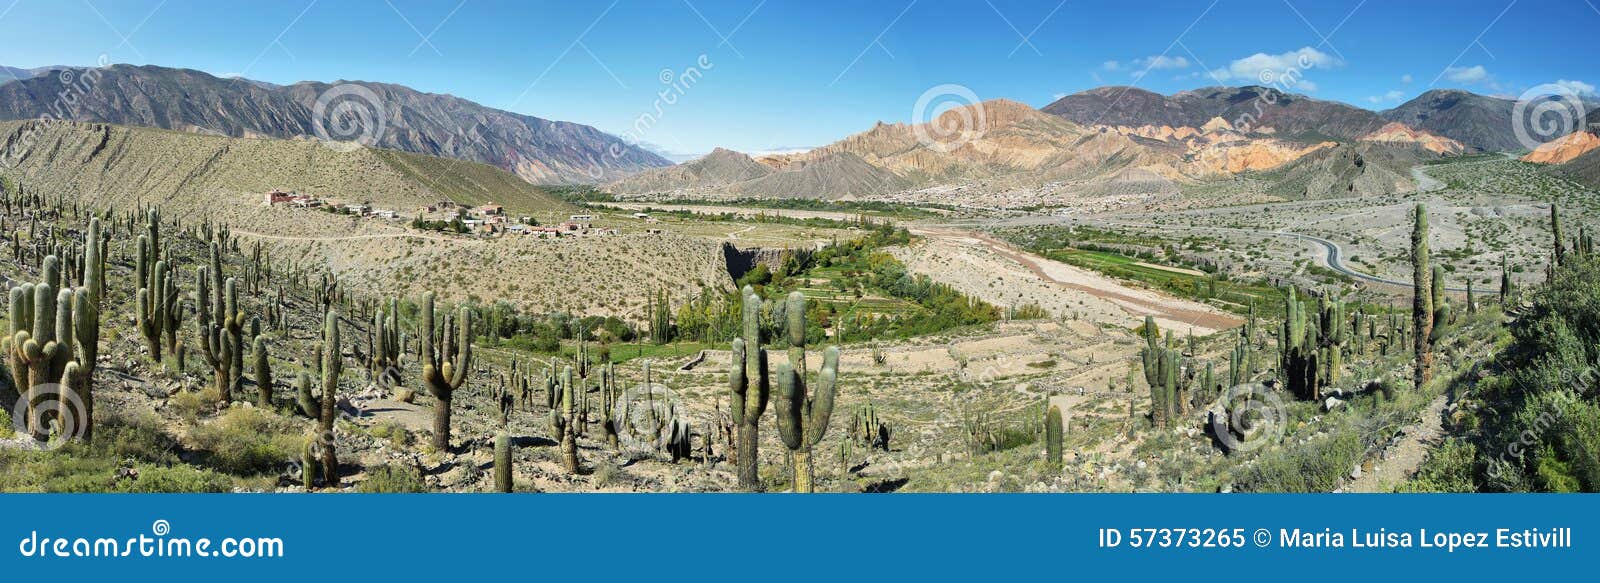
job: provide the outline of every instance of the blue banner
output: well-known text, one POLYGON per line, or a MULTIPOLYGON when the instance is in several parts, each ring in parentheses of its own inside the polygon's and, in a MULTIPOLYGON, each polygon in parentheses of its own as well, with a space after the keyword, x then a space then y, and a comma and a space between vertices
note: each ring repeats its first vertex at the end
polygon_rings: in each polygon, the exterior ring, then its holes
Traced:
POLYGON ((13 582, 65 576, 70 580, 224 577, 230 581, 281 581, 298 577, 446 581, 499 573, 521 580, 825 580, 1013 580, 1070 580, 1082 575, 1118 574, 1140 580, 1174 577, 1198 579, 1256 577, 1299 580, 1384 580, 1412 572, 1432 580, 1451 573, 1473 578, 1565 574, 1593 577, 1600 496, 1586 495, 649 495, 540 494, 526 495, 10 495, 2 495, 9 513, 0 529, 0 573, 13 582))

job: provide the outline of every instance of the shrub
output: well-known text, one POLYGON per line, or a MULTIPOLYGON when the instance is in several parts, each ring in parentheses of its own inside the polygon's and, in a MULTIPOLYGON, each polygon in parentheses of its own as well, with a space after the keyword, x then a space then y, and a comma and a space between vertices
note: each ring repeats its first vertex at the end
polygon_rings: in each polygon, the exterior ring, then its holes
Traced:
POLYGON ((208 465, 229 474, 254 475, 280 471, 287 463, 297 459, 304 444, 303 439, 288 420, 276 414, 250 407, 236 407, 230 409, 217 419, 196 428, 191 432, 189 440, 193 448, 205 452, 208 465))
POLYGON ((412 466, 385 464, 367 473, 367 478, 356 487, 358 491, 364 493, 414 493, 426 491, 426 485, 419 470, 412 466))

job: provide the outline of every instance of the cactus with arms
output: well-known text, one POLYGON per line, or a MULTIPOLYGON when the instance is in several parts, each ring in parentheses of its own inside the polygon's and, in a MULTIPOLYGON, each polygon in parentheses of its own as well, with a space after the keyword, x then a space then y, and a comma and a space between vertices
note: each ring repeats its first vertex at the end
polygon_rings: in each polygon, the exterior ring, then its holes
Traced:
POLYGON ((770 391, 766 353, 761 346, 760 318, 762 301, 749 285, 742 290, 742 334, 732 341, 732 360, 730 374, 730 409, 734 424, 738 427, 736 460, 739 487, 753 492, 760 488, 758 469, 759 419, 766 409, 770 391))
POLYGON ((824 361, 817 379, 815 394, 808 394, 807 371, 805 357, 805 299, 798 291, 788 295, 785 315, 787 320, 786 333, 789 344, 789 361, 779 366, 777 373, 778 389, 777 414, 780 437, 793 456, 794 491, 804 493, 814 492, 814 472, 812 464, 812 448, 821 442, 827 430, 837 391, 839 349, 835 345, 824 352, 824 361))
POLYGON ((471 311, 463 306, 459 311, 459 320, 454 319, 448 314, 444 317, 442 327, 434 328, 434 294, 430 292, 425 295, 422 305, 421 353, 424 357, 423 378, 429 392, 436 400, 434 415, 432 446, 441 452, 446 452, 449 448, 451 417, 451 405, 455 391, 465 384, 472 356, 472 332, 471 311), (436 336, 439 343, 433 342, 436 336))

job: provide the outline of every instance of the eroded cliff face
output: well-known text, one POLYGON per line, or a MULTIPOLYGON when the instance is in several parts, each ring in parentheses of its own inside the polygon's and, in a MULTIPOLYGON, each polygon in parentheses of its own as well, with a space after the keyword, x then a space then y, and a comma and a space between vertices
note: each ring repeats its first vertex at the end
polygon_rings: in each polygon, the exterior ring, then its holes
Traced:
POLYGON ((1410 145, 1438 154, 1459 154, 1465 151, 1466 147, 1458 141, 1436 135, 1426 131, 1412 128, 1397 122, 1391 122, 1373 133, 1363 137, 1363 141, 1410 145))
POLYGON ((1586 131, 1581 131, 1557 139, 1541 145, 1537 148, 1520 158, 1522 161, 1545 164, 1564 164, 1578 158, 1600 146, 1600 135, 1586 131))

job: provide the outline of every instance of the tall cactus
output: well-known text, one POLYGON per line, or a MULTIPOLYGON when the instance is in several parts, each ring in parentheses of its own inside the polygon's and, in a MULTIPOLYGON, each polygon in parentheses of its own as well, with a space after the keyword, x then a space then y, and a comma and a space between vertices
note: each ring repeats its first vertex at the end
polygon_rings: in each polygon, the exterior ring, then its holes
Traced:
POLYGON ((739 487, 749 491, 760 490, 758 454, 759 444, 759 421, 766 408, 770 395, 770 389, 766 351, 761 346, 761 330, 760 321, 762 302, 750 286, 745 286, 742 292, 742 334, 731 342, 732 361, 730 372, 730 410, 738 431, 736 460, 739 487))
MULTIPOLYGON (((1434 325, 1433 282, 1431 273, 1428 242, 1429 230, 1426 207, 1419 202, 1415 207, 1414 226, 1412 237, 1413 286, 1414 292, 1412 316, 1413 324, 1412 330, 1414 355, 1414 387, 1420 390, 1431 378, 1432 371, 1431 336, 1434 325)), ((1552 207, 1552 221, 1556 218, 1554 205, 1552 207)))
POLYGON ((1064 430, 1062 413, 1058 406, 1049 403, 1046 415, 1045 424, 1047 461, 1052 468, 1059 469, 1063 463, 1063 434, 1064 430))
POLYGON ((806 302, 801 292, 791 292, 786 301, 786 336, 789 344, 788 361, 780 365, 777 372, 778 394, 776 411, 780 436, 792 455, 794 492, 807 493, 814 491, 813 447, 820 443, 827 431, 837 391, 839 348, 831 345, 824 352, 824 362, 817 378, 815 394, 808 394, 807 370, 805 356, 806 325, 805 320, 806 302))
POLYGON ((397 298, 391 298, 386 309, 380 308, 374 316, 370 334, 370 343, 371 361, 369 367, 371 378, 396 385, 400 384, 399 372, 399 359, 401 350, 398 302, 397 298))
POLYGON ((325 315, 324 322, 323 339, 321 343, 321 392, 318 436, 322 446, 320 463, 324 484, 330 487, 337 487, 339 481, 334 429, 338 415, 337 402, 337 391, 342 368, 342 347, 338 312, 330 308, 325 315))
POLYGON ((455 391, 465 384, 472 356, 473 341, 471 311, 465 307, 460 308, 458 319, 446 313, 441 328, 434 328, 434 294, 428 291, 422 302, 421 354, 424 355, 423 380, 429 392, 436 400, 434 415, 432 446, 438 451, 446 453, 449 449, 451 418, 451 405, 455 391))
POLYGON ((1564 264, 1566 252, 1564 238, 1562 230, 1558 207, 1553 203, 1550 208, 1550 227, 1552 232, 1554 264, 1558 266, 1564 264))
POLYGON ((252 350, 254 379, 258 388, 258 406, 269 409, 273 406, 273 379, 270 366, 270 357, 268 351, 267 342, 264 336, 257 335, 254 340, 252 350))
POLYGON ((506 377, 501 374, 498 387, 493 394, 496 406, 497 429, 494 438, 493 448, 494 458, 494 479, 496 492, 509 493, 513 491, 513 473, 512 441, 508 428, 509 417, 514 408, 513 394, 508 390, 506 377))
POLYGON ((573 367, 569 365, 563 369, 556 389, 559 393, 559 409, 553 408, 550 414, 553 430, 558 440, 562 464, 567 471, 575 474, 581 472, 581 461, 578 456, 576 441, 577 435, 576 404, 575 391, 581 390, 575 381, 573 367))

